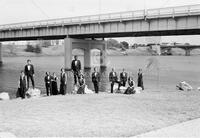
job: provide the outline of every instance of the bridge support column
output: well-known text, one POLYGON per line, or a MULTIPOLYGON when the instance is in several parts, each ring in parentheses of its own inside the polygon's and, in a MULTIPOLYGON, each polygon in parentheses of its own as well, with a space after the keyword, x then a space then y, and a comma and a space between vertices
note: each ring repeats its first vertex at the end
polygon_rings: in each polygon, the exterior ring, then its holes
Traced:
POLYGON ((185 56, 190 56, 191 54, 190 55, 191 50, 190 49, 186 49, 185 52, 185 56))
POLYGON ((89 42, 89 47, 88 48, 84 50, 84 69, 91 69, 91 53, 90 48, 90 44, 89 42))
POLYGON ((67 76, 67 83, 66 94, 71 94, 73 90, 73 74, 71 70, 72 54, 72 39, 67 37, 67 38, 64 39, 64 46, 65 52, 64 56, 65 60, 64 59, 65 65, 65 69, 67 76))
POLYGON ((2 58, 2 43, 0 43, 0 67, 3 63, 2 58))
POLYGON ((107 44, 105 41, 104 44, 102 47, 100 54, 100 62, 101 66, 100 64, 101 68, 106 68, 107 64, 107 50, 106 52, 107 48, 107 44))

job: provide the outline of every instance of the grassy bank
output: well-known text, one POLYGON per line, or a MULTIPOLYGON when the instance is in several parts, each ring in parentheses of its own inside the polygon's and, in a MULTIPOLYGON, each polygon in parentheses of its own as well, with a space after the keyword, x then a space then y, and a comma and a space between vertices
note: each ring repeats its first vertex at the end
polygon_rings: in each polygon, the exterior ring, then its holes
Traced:
POLYGON ((132 136, 153 130, 200 117, 200 101, 199 99, 200 93, 196 92, 178 92, 180 91, 172 92, 147 92, 135 95, 108 94, 90 95, 73 95, 59 96, 45 97, 37 99, 32 99, 22 100, 18 99, 10 101, 0 101, 0 131, 8 131, 18 136, 49 136, 47 137, 54 136, 97 136, 132 136))

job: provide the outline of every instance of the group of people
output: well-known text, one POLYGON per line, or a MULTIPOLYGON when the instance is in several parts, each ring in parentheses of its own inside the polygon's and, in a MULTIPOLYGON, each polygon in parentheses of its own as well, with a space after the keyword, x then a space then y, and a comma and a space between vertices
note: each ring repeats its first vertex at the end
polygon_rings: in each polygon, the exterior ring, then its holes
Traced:
POLYGON ((48 96, 52 95, 56 95, 60 94, 65 95, 67 82, 67 78, 64 68, 61 68, 60 79, 60 89, 58 92, 58 88, 57 84, 58 78, 55 73, 55 72, 51 75, 50 76, 50 72, 46 72, 46 75, 44 79, 46 90, 47 97, 48 96))
MULTIPOLYGON (((111 93, 113 93, 113 88, 116 82, 118 85, 118 89, 119 91, 121 86, 126 87, 126 83, 128 82, 128 86, 124 94, 134 94, 135 83, 133 77, 131 76, 128 77, 128 73, 124 71, 126 70, 124 68, 120 74, 120 78, 118 80, 118 76, 113 67, 112 70, 109 75, 109 80, 111 83, 111 93)), ((138 82, 137 86, 142 88, 143 91, 144 89, 143 80, 143 76, 142 69, 139 69, 137 82, 138 82)))
MULTIPOLYGON (((66 94, 67 82, 67 75, 64 68, 61 69, 60 78, 60 89, 58 92, 58 88, 57 84, 58 78, 55 73, 50 74, 50 72, 46 72, 44 79, 46 90, 46 94, 47 96, 60 94, 64 95, 66 94)), ((34 77, 34 67, 31 63, 31 60, 27 60, 27 66, 26 64, 23 71, 21 71, 21 72, 19 80, 18 95, 19 97, 24 98, 25 98, 26 91, 29 89, 29 82, 31 79, 33 89, 35 88, 34 77)), ((133 93, 135 85, 135 82, 134 82, 132 77, 130 75, 128 78, 128 73, 125 72, 125 68, 120 74, 120 78, 118 80, 118 76, 117 74, 113 68, 109 75, 109 80, 111 84, 111 93, 113 93, 113 88, 116 82, 118 84, 118 88, 119 90, 121 86, 125 87, 127 82, 129 86, 125 92, 125 94, 129 94, 133 93)), ((77 93, 78 94, 84 94, 86 86, 85 82, 85 78, 83 73, 81 70, 81 63, 77 56, 74 56, 74 59, 71 64, 71 71, 73 72, 74 80, 74 86, 78 86, 77 93)), ((94 89, 95 93, 99 93, 100 73, 98 72, 96 66, 92 74, 92 80, 94 87, 94 89)), ((142 69, 139 69, 138 76, 138 87, 141 87, 144 91, 143 80, 143 76, 142 69)))
POLYGON ((21 71, 19 80, 19 84, 17 93, 17 97, 21 97, 23 100, 25 97, 26 90, 29 88, 29 82, 31 79, 33 89, 35 88, 34 75, 34 67, 31 63, 31 60, 28 59, 27 61, 27 65, 25 65, 24 70, 21 71))

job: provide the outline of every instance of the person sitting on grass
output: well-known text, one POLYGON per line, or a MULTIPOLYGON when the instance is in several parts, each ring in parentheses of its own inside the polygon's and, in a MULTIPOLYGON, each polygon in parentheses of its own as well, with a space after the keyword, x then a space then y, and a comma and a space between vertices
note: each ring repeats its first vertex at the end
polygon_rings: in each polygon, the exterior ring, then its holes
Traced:
POLYGON ((128 87, 124 93, 125 94, 135 94, 135 89, 134 91, 135 87, 135 81, 134 83, 133 77, 129 77, 128 80, 129 87, 128 87))
POLYGON ((79 80, 79 87, 77 93, 78 94, 85 94, 85 78, 83 73, 81 72, 80 71, 79 80))

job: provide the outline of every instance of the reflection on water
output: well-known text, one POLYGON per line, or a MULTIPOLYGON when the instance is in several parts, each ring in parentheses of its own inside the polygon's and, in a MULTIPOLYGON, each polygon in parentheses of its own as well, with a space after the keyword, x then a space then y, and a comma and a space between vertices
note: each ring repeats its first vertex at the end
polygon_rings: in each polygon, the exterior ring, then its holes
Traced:
MULTIPOLYGON (((111 70, 111 68, 115 68, 118 75, 124 67, 128 73, 133 76, 135 81, 137 80, 137 70, 142 67, 144 74, 144 84, 145 88, 149 91, 160 90, 175 91, 175 85, 180 81, 184 80, 191 84, 196 89, 200 84, 200 61, 198 56, 185 57, 185 56, 155 57, 141 56, 112 56, 108 58, 108 68, 100 68, 101 76, 100 91, 110 91, 110 84, 108 81, 108 75, 111 70), (150 61, 152 62, 150 65, 150 61)), ((26 63, 27 57, 4 57, 3 59, 4 63, 2 67, 0 67, 0 92, 9 92, 12 97, 15 97, 16 90, 17 90, 20 71, 23 70, 26 63)), ((35 68, 35 79, 36 87, 42 90, 43 93, 45 93, 45 89, 44 80, 45 72, 48 71, 52 73, 55 72, 59 78, 60 73, 60 69, 64 66, 64 57, 30 57, 35 68)), ((86 83, 90 89, 93 89, 93 85, 91 79, 91 73, 93 72, 93 68, 90 70, 85 70, 86 83)), ((81 63, 84 64, 83 57, 80 57, 81 63)), ((95 66, 100 64, 97 64, 97 60, 95 60, 95 66)), ((58 84, 59 87, 59 81, 58 84)))

